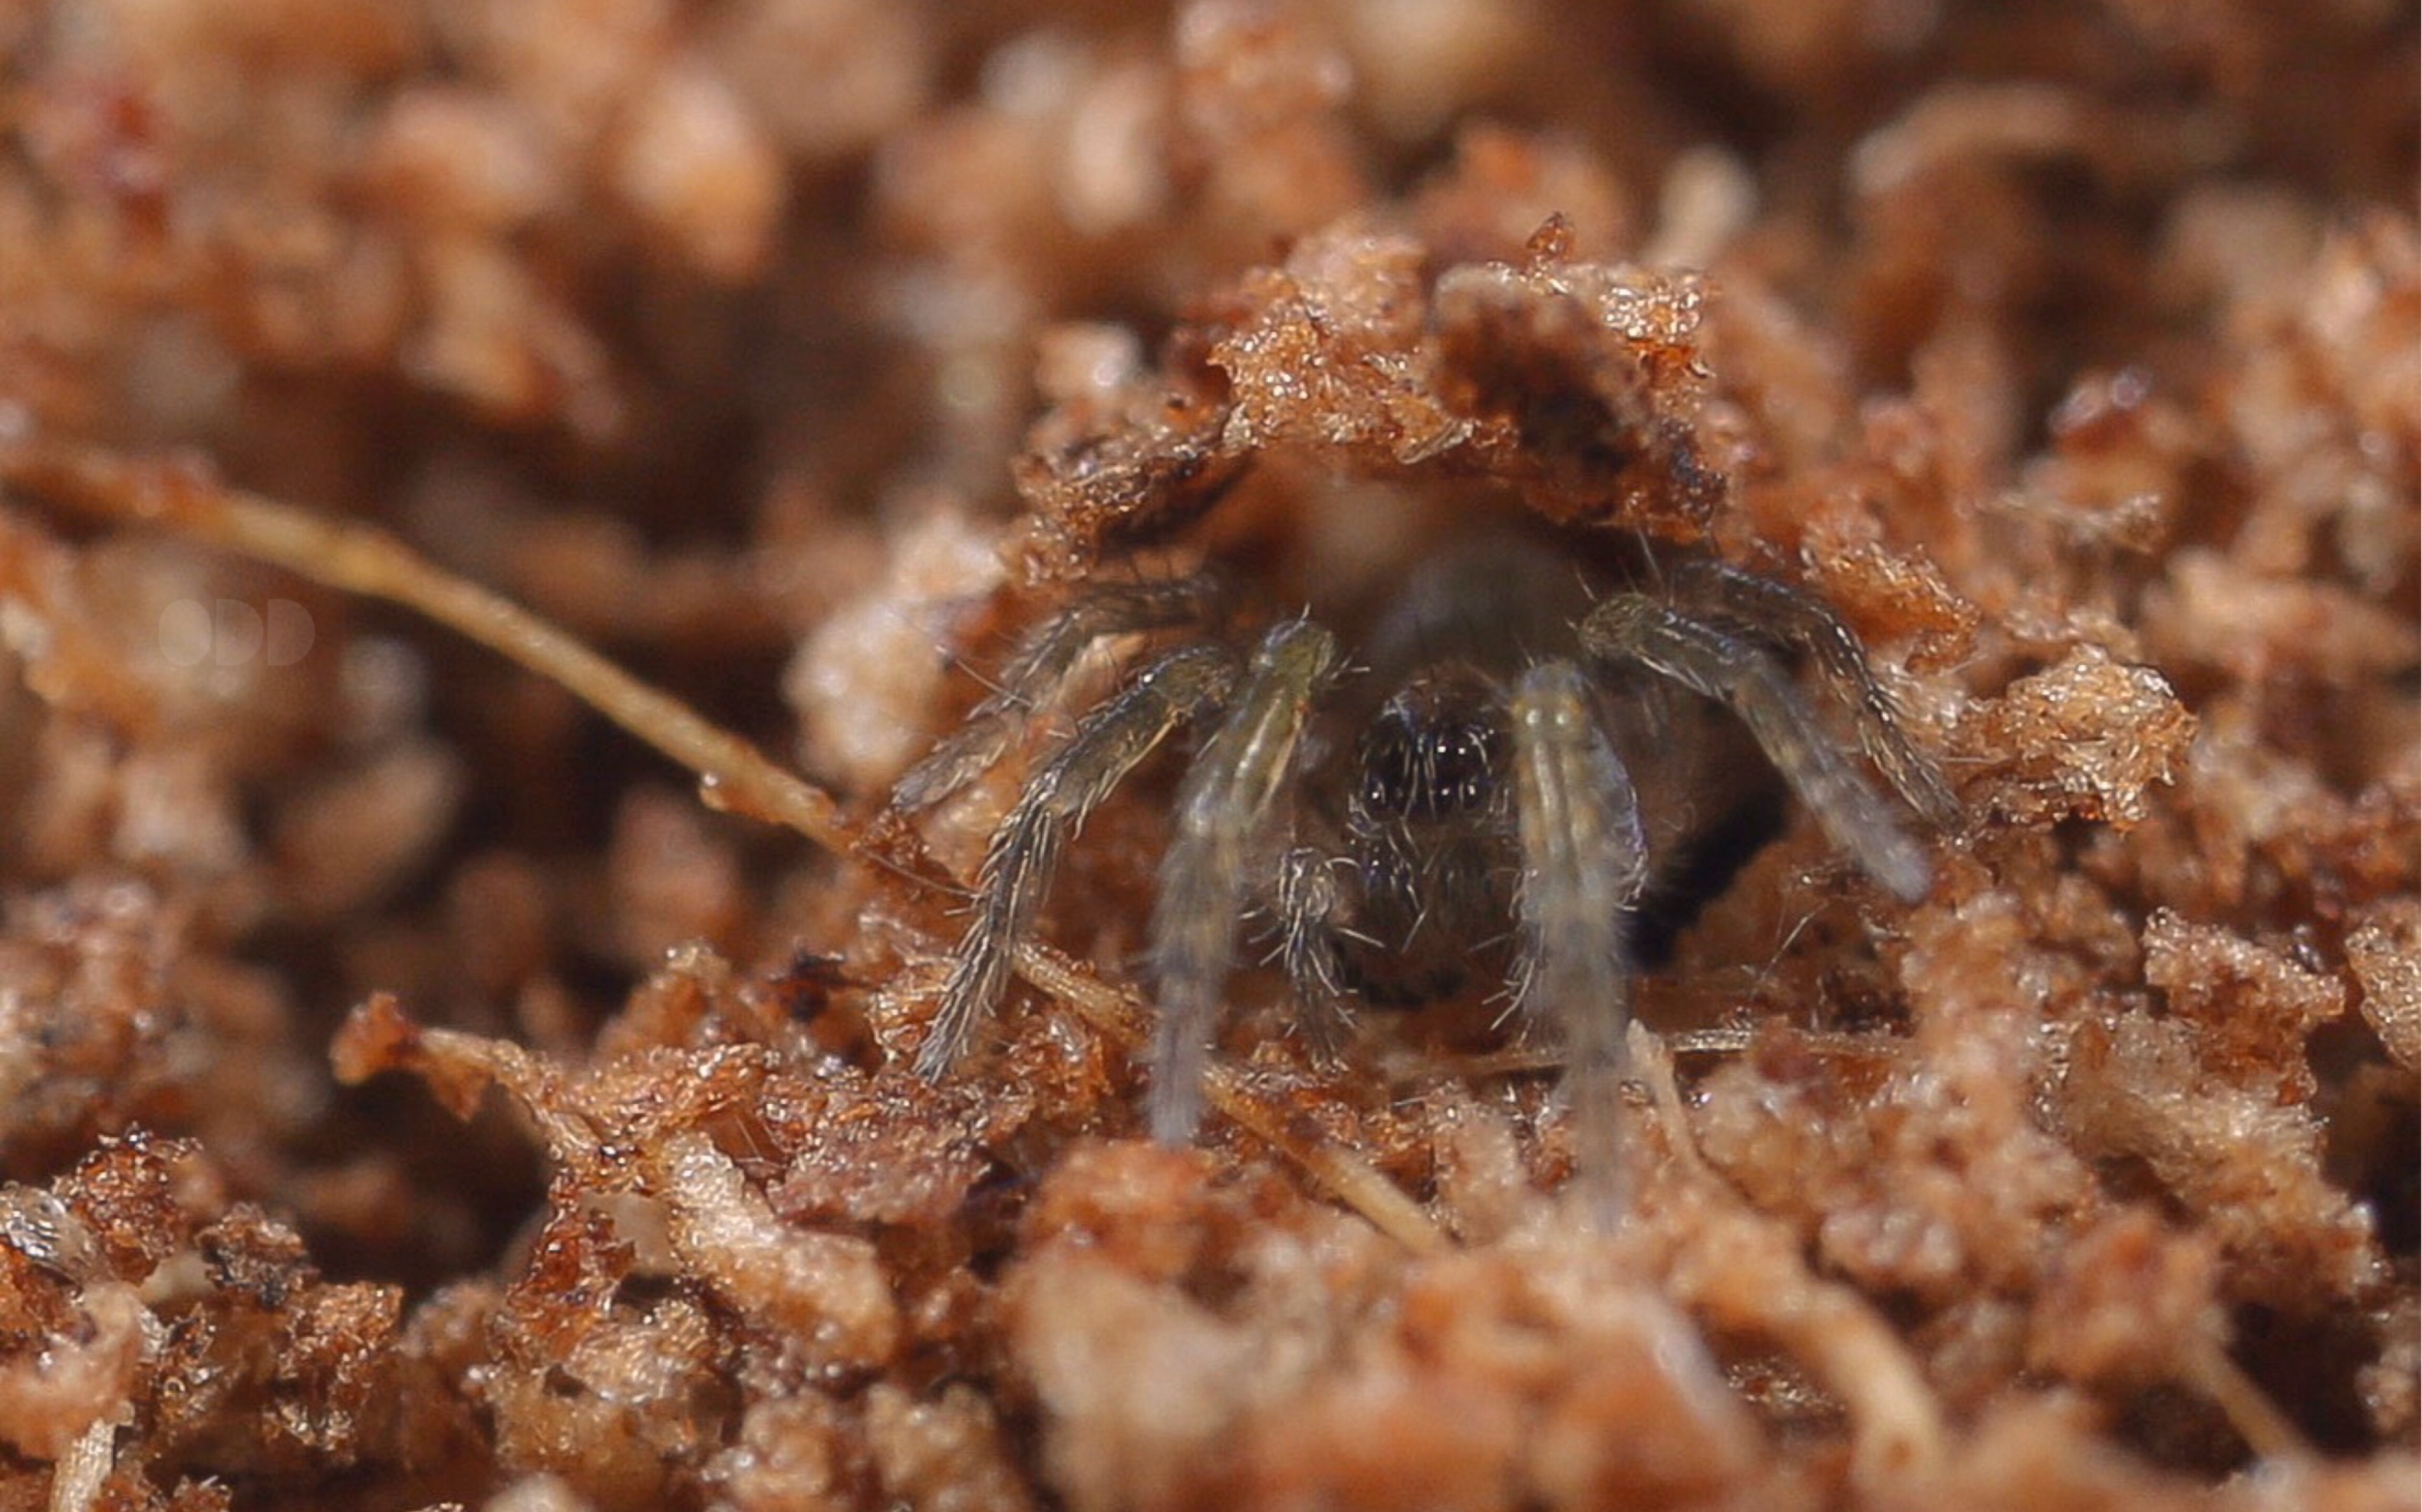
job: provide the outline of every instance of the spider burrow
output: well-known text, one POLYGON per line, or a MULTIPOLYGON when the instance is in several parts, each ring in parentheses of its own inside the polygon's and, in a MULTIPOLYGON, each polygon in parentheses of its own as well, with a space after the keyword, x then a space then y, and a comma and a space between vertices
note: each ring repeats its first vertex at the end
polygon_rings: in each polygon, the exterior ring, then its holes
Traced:
POLYGON ((930 1079, 956 1067, 1004 992, 1016 949, 1031 937, 1066 844, 1118 784, 1182 728, 1200 739, 1181 780, 1148 933, 1148 980, 1159 1010, 1150 1053, 1149 1126, 1165 1142, 1189 1140, 1203 1114, 1202 1082, 1247 923, 1266 921, 1311 1047, 1331 1063, 1344 1042, 1348 1001, 1408 1005, 1453 994, 1513 925, 1502 975, 1518 1019, 1561 1035, 1579 1149, 1612 1147, 1633 984, 1632 917, 1646 892, 1705 830, 1725 744, 1744 731, 1834 846, 1895 898, 1914 903, 1929 889, 1930 864, 1908 820, 1947 824, 1957 806, 1932 763, 1910 739, 1852 631, 1807 591, 1698 556, 1671 559, 1644 545, 1630 572, 1583 574, 1574 554, 1523 535, 1469 541, 1423 565, 1350 660, 1330 629, 1308 615, 1281 619, 1242 652, 1219 585, 1208 575, 1092 587, 1030 634, 967 721, 899 781, 893 802, 912 812, 943 802, 1005 755, 1031 719, 1067 701, 1077 667, 1094 647, 1133 646, 1138 670, 1047 748, 989 842, 971 913, 916 1064, 930 1079), (1848 732, 1832 734, 1794 679, 1795 665, 1810 668, 1848 732))

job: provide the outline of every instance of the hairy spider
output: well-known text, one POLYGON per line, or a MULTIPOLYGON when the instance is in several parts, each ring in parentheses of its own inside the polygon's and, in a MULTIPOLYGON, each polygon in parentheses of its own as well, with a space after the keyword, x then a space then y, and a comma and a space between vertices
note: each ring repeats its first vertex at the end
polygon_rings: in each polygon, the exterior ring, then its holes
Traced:
POLYGON ((1523 538, 1490 538, 1431 560, 1381 618, 1352 676, 1331 632, 1307 616, 1276 622, 1248 655, 1219 634, 1223 594, 1205 575, 1093 588, 1030 635, 967 724, 902 779, 893 798, 904 811, 935 805, 997 762, 1034 714, 1059 701, 1087 649, 1116 638, 1154 647, 1131 678, 1049 748, 991 840, 973 911, 917 1064, 930 1078, 952 1068, 1004 990, 1016 947, 1030 937, 1067 841, 1116 785, 1182 725, 1205 732, 1183 777, 1149 932, 1149 977, 1157 1000, 1148 1122, 1162 1141, 1189 1139, 1203 1110, 1201 1079, 1245 921, 1266 915, 1311 1044, 1325 1057, 1338 1049, 1349 996, 1370 1003, 1418 1003, 1457 990, 1473 957, 1516 926, 1504 973, 1518 1015, 1562 1033, 1568 1095, 1584 1142, 1611 1142, 1630 1003, 1632 913, 1658 877, 1706 826, 1710 741, 1743 728, 1835 845, 1892 895, 1913 903, 1929 886, 1929 865, 1902 811, 1941 823, 1954 806, 1934 767, 1910 741, 1851 631, 1805 591, 1702 558, 1661 560, 1603 582, 1585 579, 1569 556, 1523 538), (1847 715, 1847 743, 1821 726, 1790 669, 1808 663, 1847 715), (1899 801, 1888 797, 1853 764, 1852 745, 1866 753, 1899 801))

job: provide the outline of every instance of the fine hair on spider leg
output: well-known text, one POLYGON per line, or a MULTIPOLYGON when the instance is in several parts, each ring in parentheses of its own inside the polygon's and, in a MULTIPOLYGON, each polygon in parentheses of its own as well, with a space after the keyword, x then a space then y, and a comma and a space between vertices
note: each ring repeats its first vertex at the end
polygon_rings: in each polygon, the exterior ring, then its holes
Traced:
POLYGON ((1225 700, 1237 675, 1234 655, 1216 644, 1194 644, 1171 652, 1140 672, 1126 688, 1085 718, 1033 779, 993 837, 983 867, 973 920, 947 978, 938 1012, 918 1056, 917 1069, 933 1079, 957 1064, 978 1018, 997 1005, 1007 982, 1015 947, 1032 933, 1036 911, 1048 890, 1066 839, 1129 771, 1160 745, 1176 727, 1225 700))
POLYGON ((1703 622, 1753 639, 1770 638, 1807 656, 1841 705, 1851 715, 1859 745, 1911 809, 1929 826, 1944 829, 1957 822, 1958 803, 1935 764, 1909 738, 1889 693, 1878 679, 1855 634, 1827 604, 1812 594, 1712 559, 1694 558, 1671 575, 1675 602, 1703 622))
POLYGON ((1202 1113, 1201 1079, 1232 964, 1235 932, 1252 885, 1248 870, 1269 846, 1270 830, 1315 700, 1336 673, 1339 654, 1332 635, 1307 619, 1278 625, 1264 640, 1227 716, 1195 761, 1178 795, 1176 833, 1163 860, 1150 934, 1152 969, 1159 999, 1149 1121, 1156 1138, 1174 1143, 1191 1138, 1202 1113))
MULTIPOLYGON (((1856 860, 1870 876, 1905 904, 1920 901, 1930 888, 1931 868, 1924 851, 1895 815, 1888 801, 1853 768, 1837 745, 1822 730, 1780 663, 1759 645, 1638 593, 1625 592, 1609 596, 1581 623, 1582 648, 1596 660, 1612 666, 1633 663, 1731 708, 1836 847, 1856 860)), ((1862 684, 1873 685, 1862 660, 1862 684)))
POLYGON ((1561 1029, 1566 1054, 1565 1092, 1574 1123, 1577 1161, 1592 1218, 1603 1223, 1621 1216, 1622 1195, 1617 1150, 1626 1038, 1630 1016, 1631 969, 1627 938, 1630 909, 1647 881, 1647 846, 1637 794, 1598 717, 1594 690, 1581 670, 1567 661, 1533 665, 1521 675, 1510 706, 1521 868, 1516 904, 1522 937, 1518 1007, 1528 1018, 1549 1017, 1561 1029))
POLYGON ((1285 850, 1278 864, 1276 890, 1280 959, 1299 1016, 1299 1024, 1315 1063, 1332 1072, 1340 1066, 1350 1023, 1343 1003, 1347 989, 1335 928, 1346 897, 1335 873, 1343 861, 1332 843, 1329 848, 1299 844, 1285 850))
POLYGON ((908 813, 931 808, 954 795, 1001 758, 1037 710, 1061 700, 1085 652, 1112 638, 1203 624, 1215 612, 1220 590, 1210 577, 1199 575, 1172 579, 1151 579, 1102 587, 1078 597, 1027 638, 997 677, 995 691, 972 709, 960 728, 900 778, 890 794, 894 807, 908 813))

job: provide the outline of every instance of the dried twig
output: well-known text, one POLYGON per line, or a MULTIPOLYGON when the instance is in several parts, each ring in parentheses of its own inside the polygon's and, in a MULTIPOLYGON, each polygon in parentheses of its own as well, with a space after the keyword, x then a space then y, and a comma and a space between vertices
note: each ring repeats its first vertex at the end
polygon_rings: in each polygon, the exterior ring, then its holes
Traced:
MULTIPOLYGON (((1421 1206, 1375 1168, 1302 1120, 1255 1095, 1231 1068, 1215 1064, 1204 1084, 1209 1106, 1288 1157, 1356 1213, 1415 1253, 1433 1253, 1449 1246, 1447 1237, 1421 1206)), ((1143 1002, 1079 969, 1047 947, 1028 943, 1014 956, 1015 969, 1030 984, 1074 1008, 1097 1031, 1130 1049, 1143 1044, 1148 1017, 1143 1002)))
POLYGON ((747 742, 708 721, 679 701, 632 676, 558 627, 475 582, 445 571, 377 528, 322 518, 292 506, 220 485, 197 463, 126 460, 93 450, 38 441, 0 443, 0 482, 50 504, 105 518, 145 524, 289 570, 325 587, 404 605, 558 684, 638 739, 697 775, 707 806, 789 827, 835 854, 850 850, 857 833, 832 796, 771 761, 747 742))

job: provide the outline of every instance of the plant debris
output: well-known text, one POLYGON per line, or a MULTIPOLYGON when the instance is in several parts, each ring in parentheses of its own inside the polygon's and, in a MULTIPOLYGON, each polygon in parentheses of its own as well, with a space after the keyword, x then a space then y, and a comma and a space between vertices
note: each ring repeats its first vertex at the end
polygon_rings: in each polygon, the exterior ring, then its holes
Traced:
POLYGON ((2381 6, 1995 8, 1195 0, 1167 11, 785 0, 54 4, 7 17, 15 150, 0 166, 0 1505, 56 1508, 1593 1506, 2412 1507, 2422 1434, 2417 914, 2422 890, 2422 465, 2414 16, 2381 6), (1142 1138, 1134 975, 1172 774, 1147 774, 1092 821, 981 1052, 946 1081, 911 1075, 974 868, 1032 748, 913 825, 882 804, 900 770, 962 719, 1017 629, 1133 551, 1220 558, 1271 602, 1368 602, 1477 511, 1683 543, 1812 587, 1856 630, 1957 793, 1929 897, 1907 909, 1863 897, 1803 815, 1743 856, 1641 984, 1622 1227, 1593 1236, 1558 1197, 1575 1159, 1548 1059, 1416 1016, 1366 1015, 1342 1072, 1287 1034, 1279 984, 1246 972, 1196 1148, 1142 1138))

